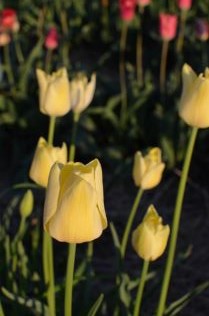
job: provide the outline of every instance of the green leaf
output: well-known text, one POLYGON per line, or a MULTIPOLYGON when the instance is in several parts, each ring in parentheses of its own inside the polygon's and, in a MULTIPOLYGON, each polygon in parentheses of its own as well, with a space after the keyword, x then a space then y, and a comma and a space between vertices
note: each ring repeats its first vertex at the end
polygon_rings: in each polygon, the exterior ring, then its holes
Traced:
POLYGON ((90 309, 90 310, 87 315, 88 316, 95 316, 100 307, 102 303, 104 298, 104 294, 102 292, 96 301, 90 309))
POLYGON ((164 315, 171 316, 177 315, 186 305, 188 305, 191 300, 192 299, 196 296, 203 292, 205 289, 209 287, 209 281, 206 281, 187 293, 179 299, 169 305, 165 311, 164 315))
POLYGON ((40 315, 49 316, 49 312, 48 307, 38 300, 33 298, 24 298, 15 294, 14 294, 6 289, 7 288, 2 287, 1 290, 4 295, 9 299, 16 302, 21 305, 25 306, 25 307, 30 309, 31 312, 35 315, 40 315))

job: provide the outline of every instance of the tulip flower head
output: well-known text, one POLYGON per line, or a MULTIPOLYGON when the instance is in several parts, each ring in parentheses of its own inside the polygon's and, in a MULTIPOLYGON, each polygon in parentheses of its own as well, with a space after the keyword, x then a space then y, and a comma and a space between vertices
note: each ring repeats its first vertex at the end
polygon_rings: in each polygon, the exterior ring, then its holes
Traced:
POLYGON ((70 91, 68 77, 66 68, 62 68, 57 71, 49 75, 40 69, 36 69, 36 73, 39 87, 39 95, 40 111, 44 114, 51 116, 62 116, 68 113, 70 109, 70 91))
POLYGON ((62 147, 54 147, 51 145, 49 145, 43 137, 40 137, 36 149, 31 166, 29 173, 30 178, 35 182, 40 185, 44 187, 46 187, 48 182, 49 173, 51 168, 53 164, 57 161, 64 164, 67 162, 67 147, 65 143, 63 143, 62 147))
POLYGON ((142 7, 144 7, 150 4, 151 2, 151 0, 137 0, 138 5, 142 7))
POLYGON ((58 47, 58 33, 56 28, 54 27, 52 27, 49 31, 45 39, 45 47, 48 49, 54 50, 55 49, 58 47))
POLYGON ((7 32, 0 32, 0 46, 4 46, 10 43, 11 39, 10 33, 9 35, 7 32))
POLYGON ((136 0, 119 0, 120 14, 121 19, 126 22, 128 22, 132 21, 135 16, 136 0))
POLYGON ((206 67, 204 74, 200 74, 198 77, 189 65, 184 64, 182 71, 183 89, 179 105, 179 114, 182 119, 189 125, 195 127, 201 128, 205 128, 209 127, 209 69, 206 67))
POLYGON ((0 12, 0 29, 2 30, 6 30, 14 32, 17 32, 19 29, 19 24, 16 12, 15 10, 8 8, 4 9, 0 12))
POLYGON ((158 185, 160 183, 165 166, 165 165, 162 161, 160 148, 155 147, 151 149, 145 157, 143 157, 140 151, 136 152, 134 159, 133 172, 133 178, 136 186, 140 187, 144 190, 151 189, 158 185))
POLYGON ((195 30, 196 36, 199 40, 203 41, 203 42, 208 40, 209 36, 209 24, 207 20, 203 19, 197 19, 196 23, 195 24, 195 30))
POLYGON ((103 191, 102 170, 99 161, 96 159, 86 165, 79 163, 70 162, 64 165, 63 164, 55 163, 51 169, 48 184, 44 209, 44 229, 54 238, 59 241, 71 243, 81 243, 91 241, 99 237, 107 226, 107 222, 104 205, 103 191))
POLYGON ((175 38, 177 29, 177 17, 178 16, 169 14, 161 13, 159 17, 160 25, 160 30, 159 28, 160 34, 163 40, 169 41, 175 38))
POLYGON ((182 10, 189 10, 190 9, 192 4, 192 0, 178 0, 178 7, 182 10))
POLYGON ((27 190, 22 199, 20 205, 20 213, 21 217, 27 218, 32 212, 34 204, 34 199, 33 194, 31 190, 27 190))
POLYGON ((153 261, 160 257, 164 253, 168 240, 169 235, 170 233, 170 229, 168 225, 162 225, 162 218, 158 214, 156 210, 152 204, 148 209, 146 214, 143 219, 142 223, 133 231, 132 238, 132 245, 135 251, 137 252, 138 256, 147 261, 153 261))
POLYGON ((70 82, 71 105, 72 111, 79 114, 85 110, 88 107, 92 100, 94 95, 96 84, 96 75, 94 72, 91 77, 90 81, 88 81, 87 77, 83 74, 79 74, 71 81, 70 82))

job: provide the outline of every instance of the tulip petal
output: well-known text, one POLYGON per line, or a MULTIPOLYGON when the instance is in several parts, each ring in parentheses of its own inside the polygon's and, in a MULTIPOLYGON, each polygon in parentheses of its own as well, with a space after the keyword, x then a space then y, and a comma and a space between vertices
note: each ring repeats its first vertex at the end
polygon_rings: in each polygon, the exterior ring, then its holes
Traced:
POLYGON ((85 105, 83 109, 83 110, 88 107, 90 103, 91 103, 95 92, 96 82, 96 74, 94 74, 96 73, 92 74, 91 78, 86 87, 85 94, 85 105))
POLYGON ((148 170, 144 175, 141 182, 141 187, 144 189, 149 189, 153 188, 159 184, 162 178, 162 175, 165 168, 165 164, 163 163, 159 164, 158 164, 148 170))
POLYGON ((44 100, 47 88, 47 79, 46 74, 43 70, 39 69, 36 69, 36 74, 38 82, 39 88, 39 97, 40 109, 42 113, 47 114, 44 109, 44 100))
POLYGON ((136 186, 140 186, 141 184, 142 179, 146 170, 145 160, 144 159, 140 151, 139 151, 135 153, 134 159, 133 174, 133 178, 136 186))

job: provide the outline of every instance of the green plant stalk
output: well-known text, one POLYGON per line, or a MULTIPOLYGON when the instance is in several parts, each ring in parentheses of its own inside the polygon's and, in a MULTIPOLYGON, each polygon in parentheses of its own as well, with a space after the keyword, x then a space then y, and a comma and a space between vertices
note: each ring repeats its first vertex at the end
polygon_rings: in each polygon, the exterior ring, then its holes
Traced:
POLYGON ((5 316, 1 302, 0 300, 0 316, 5 316))
POLYGON ((164 94, 165 88, 166 73, 167 59, 168 53, 169 41, 167 40, 163 40, 162 49, 161 57, 160 72, 160 92, 164 94))
POLYGON ((180 27, 179 35, 178 36, 176 49, 177 53, 182 53, 183 46, 184 44, 185 28, 186 21, 187 15, 187 10, 181 10, 181 14, 180 27))
POLYGON ((72 309, 73 285, 74 267, 76 251, 76 244, 70 244, 69 247, 67 265, 66 277, 65 294, 65 311, 64 315, 67 316, 72 316, 72 309))
POLYGON ((197 136, 198 128, 193 127, 190 137, 185 158, 182 172, 179 185, 178 190, 174 212, 172 227, 170 240, 168 253, 165 270, 159 303, 158 302, 157 316, 162 316, 164 311, 168 290, 169 284, 170 282, 173 265, 176 246, 179 228, 182 207, 187 179, 190 165, 195 142, 197 136))
POLYGON ((24 58, 20 43, 18 39, 17 34, 15 34, 14 38, 14 42, 15 48, 17 59, 19 63, 20 64, 24 63, 24 58))
POLYGON ((120 251, 121 251, 121 255, 123 259, 125 256, 126 249, 129 236, 130 232, 133 223, 134 217, 135 219, 136 212, 138 208, 141 198, 143 194, 143 190, 140 188, 136 196, 131 210, 129 216, 124 232, 122 239, 120 251))
POLYGON ((76 146, 76 138, 78 123, 80 115, 79 113, 73 113, 73 124, 71 140, 69 152, 69 161, 73 161, 75 160, 76 146))
POLYGON ((142 300, 143 292, 146 280, 148 270, 149 266, 149 261, 144 260, 142 271, 141 277, 137 292, 135 304, 133 316, 138 316, 140 315, 140 311, 142 300))
POLYGON ((14 76, 13 74, 11 62, 9 49, 9 45, 4 45, 6 46, 3 46, 4 57, 4 61, 6 69, 8 80, 10 85, 13 85, 14 83, 14 76))
POLYGON ((128 24, 125 22, 123 22, 122 26, 120 42, 120 52, 119 71, 120 80, 121 98, 121 104, 120 121, 122 126, 124 126, 126 118, 127 106, 127 93, 126 80, 125 61, 125 53, 127 37, 128 29, 128 24))
POLYGON ((47 49, 46 56, 45 65, 45 69, 46 73, 50 73, 51 67, 52 55, 52 51, 53 53, 52 49, 47 49))
POLYGON ((139 85, 139 86, 143 86, 143 40, 142 33, 143 17, 144 9, 143 7, 139 5, 138 7, 139 11, 140 21, 140 25, 139 29, 137 33, 136 50, 136 67, 137 81, 139 85))
MULTIPOLYGON (((49 308, 49 312, 50 316, 55 316, 56 314, 55 294, 54 273, 53 252, 53 244, 52 239, 49 234, 45 231, 43 233, 43 245, 42 249, 43 253, 42 255, 43 261, 43 268, 44 278, 45 284, 47 288, 47 300, 49 308)), ((53 142, 55 131, 56 117, 52 116, 50 116, 49 128, 48 133, 48 144, 53 146, 53 142)))

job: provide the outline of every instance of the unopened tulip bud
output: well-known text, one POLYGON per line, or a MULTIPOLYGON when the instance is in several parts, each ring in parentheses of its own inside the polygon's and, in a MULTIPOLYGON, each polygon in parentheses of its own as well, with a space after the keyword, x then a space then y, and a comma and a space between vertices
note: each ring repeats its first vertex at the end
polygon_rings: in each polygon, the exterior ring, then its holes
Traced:
POLYGON ((52 27, 49 31, 45 39, 45 47, 48 49, 54 50, 55 49, 58 47, 58 36, 57 29, 54 27, 52 27))
POLYGON ((169 14, 161 13, 159 17, 160 25, 159 29, 160 33, 161 36, 163 40, 169 41, 175 38, 177 29, 177 17, 178 16, 169 14))
POLYGON ((132 21, 135 16, 136 2, 136 0, 119 0, 120 14, 122 20, 126 22, 128 22, 132 21))
POLYGON ((133 231, 132 238, 132 245, 135 251, 137 252, 138 256, 147 261, 153 261, 160 257, 164 252, 166 248, 170 231, 169 225, 162 225, 162 218, 158 214, 153 205, 151 205, 148 209, 146 214, 143 219, 142 223, 133 231))
POLYGON ((8 33, 4 32, 0 32, 0 46, 4 46, 9 44, 11 40, 11 37, 8 33))
POLYGON ((192 4, 192 0, 178 0, 178 7, 182 10, 189 10, 190 9, 192 4))
POLYGON ((57 71, 49 75, 40 69, 36 69, 36 73, 38 81, 39 87, 39 95, 40 111, 44 114, 51 116, 62 116, 68 113, 70 109, 70 91, 68 77, 66 68, 62 68, 57 71))
POLYGON ((151 149, 146 156, 143 157, 140 151, 136 152, 135 156, 134 157, 133 174, 133 178, 136 186, 140 187, 144 190, 151 189, 158 185, 160 183, 165 166, 165 165, 162 161, 160 148, 155 147, 151 149))
POLYGON ((24 195, 21 201, 20 206, 20 213, 21 217, 27 218, 32 212, 34 204, 34 199, 33 194, 31 190, 27 190, 27 191, 24 195))
POLYGON ((183 89, 182 94, 179 105, 179 114, 182 119, 189 125, 195 127, 201 128, 205 128, 209 127, 209 69, 206 67, 204 74, 200 74, 198 77, 189 65, 184 64, 182 71, 183 83, 183 89))
POLYGON ((44 209, 44 228, 51 236, 59 241, 71 243, 81 243, 91 241, 99 237, 107 226, 107 222, 104 205, 102 171, 99 161, 96 159, 86 165, 79 163, 70 162, 64 165, 56 163, 53 166, 50 172, 44 209))
POLYGON ((49 145, 43 137, 40 137, 36 149, 33 159, 31 167, 29 173, 30 178, 35 182, 40 185, 44 187, 46 187, 48 182, 49 173, 52 166, 56 161, 65 164, 67 161, 67 148, 65 143, 63 143, 62 147, 55 147, 51 145, 49 145))
POLYGON ((137 2, 140 7, 144 7, 150 4, 151 2, 151 0, 137 0, 137 2))
POLYGON ((1 29, 4 29, 14 31, 15 27, 16 27, 16 23, 18 22, 16 11, 12 9, 8 8, 4 9, 0 12, 0 25, 1 29))
POLYGON ((96 82, 96 74, 92 74, 90 81, 89 82, 86 76, 82 74, 78 74, 70 83, 71 104, 72 111, 79 114, 85 110, 90 104, 93 98, 95 92, 96 82))

